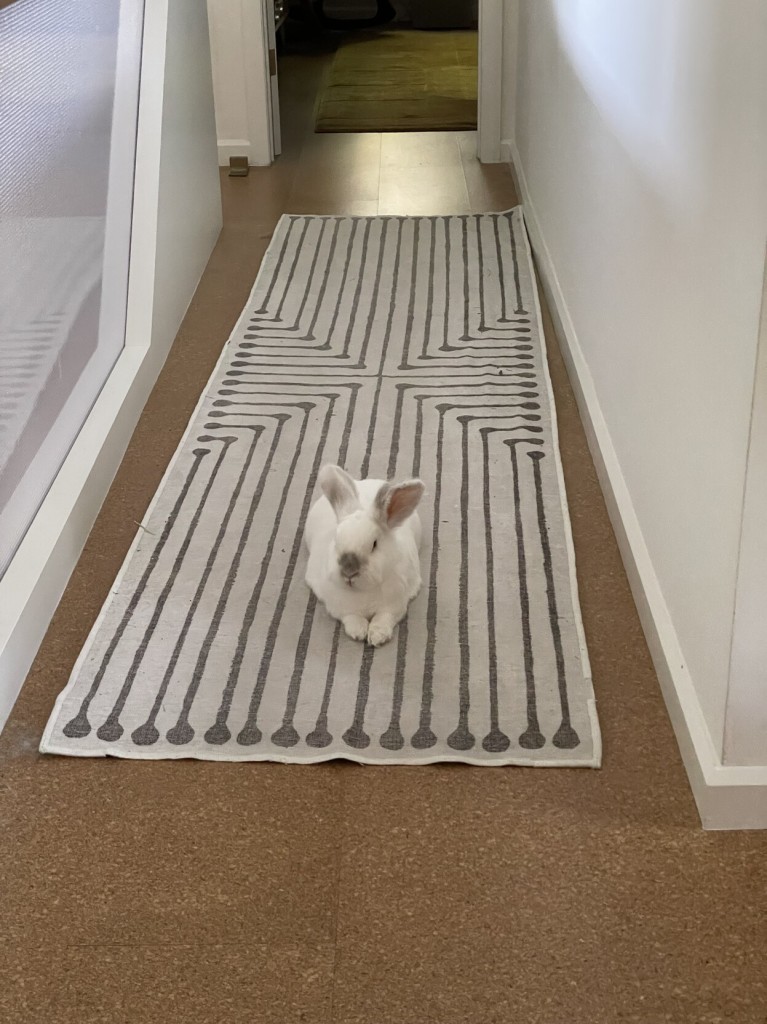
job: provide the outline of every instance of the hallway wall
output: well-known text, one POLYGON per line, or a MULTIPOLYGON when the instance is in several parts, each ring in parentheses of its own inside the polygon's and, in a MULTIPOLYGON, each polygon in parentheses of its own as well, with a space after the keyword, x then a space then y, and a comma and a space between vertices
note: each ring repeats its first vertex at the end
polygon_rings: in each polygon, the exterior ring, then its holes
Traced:
MULTIPOLYGON (((675 685, 697 704, 717 758, 723 759, 731 642, 767 226, 767 11, 759 0, 508 0, 506 49, 518 55, 506 68, 504 125, 532 220, 555 274, 559 308, 578 360, 590 410, 610 444, 614 473, 637 528, 634 549, 646 546, 648 572, 681 650, 675 685)), ((756 762, 753 743, 746 759, 729 747, 727 762, 767 764, 767 749, 756 762)))

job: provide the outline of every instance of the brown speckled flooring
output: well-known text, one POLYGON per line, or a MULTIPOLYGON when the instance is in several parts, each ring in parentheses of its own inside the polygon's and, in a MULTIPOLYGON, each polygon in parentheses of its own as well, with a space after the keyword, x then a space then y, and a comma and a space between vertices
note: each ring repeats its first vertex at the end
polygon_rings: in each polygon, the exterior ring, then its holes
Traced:
POLYGON ((280 212, 456 212, 509 208, 516 200, 507 168, 481 167, 472 159, 471 136, 311 136, 312 101, 323 58, 284 61, 285 154, 276 165, 239 180, 223 177, 226 227, 0 744, 0 1020, 6 1024, 161 1024, 294 1024, 565 1024, 767 1022, 767 834, 702 833, 648 655, 573 400, 553 338, 549 339, 585 622, 605 743, 602 771, 278 765, 42 759, 36 752, 42 729, 240 309, 280 212))

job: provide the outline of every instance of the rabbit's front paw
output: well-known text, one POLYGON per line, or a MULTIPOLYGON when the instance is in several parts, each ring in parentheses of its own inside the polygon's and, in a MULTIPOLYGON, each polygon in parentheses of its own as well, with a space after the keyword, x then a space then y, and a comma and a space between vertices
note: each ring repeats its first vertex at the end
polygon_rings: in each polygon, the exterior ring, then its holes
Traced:
POLYGON ((371 621, 367 633, 367 639, 369 644, 375 647, 382 646, 391 640, 393 634, 394 622, 390 616, 376 616, 371 621))
POLYGON ((345 631, 350 638, 357 641, 365 641, 368 635, 368 621, 364 618, 360 616, 351 615, 346 617, 342 620, 345 631))

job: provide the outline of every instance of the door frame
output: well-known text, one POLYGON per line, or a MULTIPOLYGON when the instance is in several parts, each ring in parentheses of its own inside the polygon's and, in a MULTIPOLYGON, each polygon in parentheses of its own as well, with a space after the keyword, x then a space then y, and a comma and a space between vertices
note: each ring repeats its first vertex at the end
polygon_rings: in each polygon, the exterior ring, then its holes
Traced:
POLYGON ((276 153, 271 101, 271 83, 269 57, 270 35, 267 20, 270 4, 265 0, 207 0, 219 164, 227 167, 231 156, 246 156, 251 166, 268 166, 274 161, 276 153))
MULTIPOLYGON (((271 4, 265 0, 207 0, 210 24, 219 160, 220 166, 227 166, 231 156, 246 156, 252 166, 266 166, 274 161, 277 149, 272 117, 271 81, 269 67, 270 33, 267 18, 271 4)), ((479 0, 478 63, 478 158, 484 163, 502 162, 502 84, 504 80, 504 0, 479 0)))
POLYGON ((505 80, 504 55, 504 0, 479 0, 478 65, 478 134, 477 155, 481 163, 499 163, 503 161, 502 140, 502 113, 503 107, 502 84, 505 80))

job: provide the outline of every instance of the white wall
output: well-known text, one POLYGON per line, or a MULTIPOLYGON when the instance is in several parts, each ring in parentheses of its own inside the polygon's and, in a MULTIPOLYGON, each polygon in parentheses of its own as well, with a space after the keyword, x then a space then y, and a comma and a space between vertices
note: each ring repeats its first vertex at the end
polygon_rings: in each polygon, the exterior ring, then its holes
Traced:
POLYGON ((169 0, 163 112, 161 132, 162 146, 159 187, 156 268, 153 332, 165 347, 173 340, 221 229, 222 217, 212 82, 210 38, 205 0, 169 0))
MULTIPOLYGON (((610 446, 626 497, 682 655, 682 664, 671 668, 689 678, 717 758, 723 757, 735 595, 767 231, 767 6, 754 0, 507 0, 507 25, 516 26, 516 65, 505 65, 505 125, 532 221, 554 278, 560 317, 568 323, 591 392, 590 413, 610 446)), ((741 757, 733 730, 727 752, 729 764, 755 763, 752 750, 741 757)), ((767 765, 767 738, 762 738, 759 764, 767 765)))
POLYGON ((125 347, 0 584, 0 729, 6 720, 116 472, 145 403, 161 369, 220 230, 221 211, 207 18, 205 0, 147 0, 144 23, 125 347))

